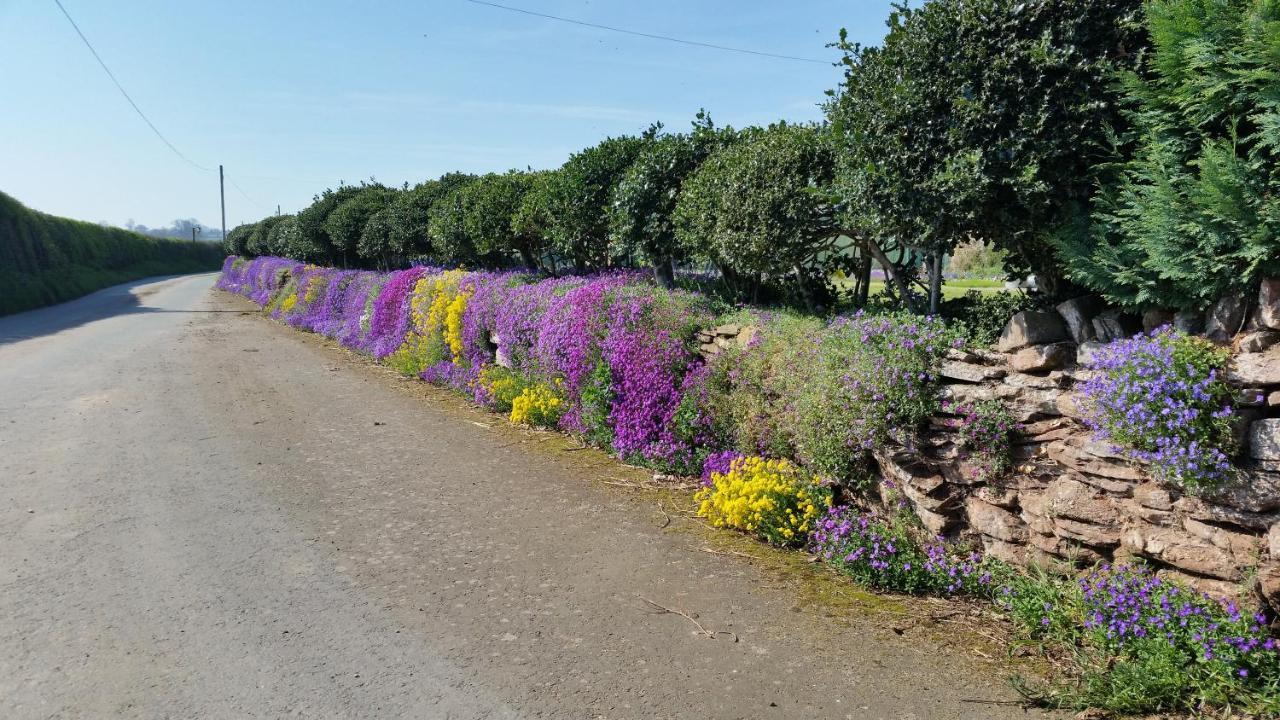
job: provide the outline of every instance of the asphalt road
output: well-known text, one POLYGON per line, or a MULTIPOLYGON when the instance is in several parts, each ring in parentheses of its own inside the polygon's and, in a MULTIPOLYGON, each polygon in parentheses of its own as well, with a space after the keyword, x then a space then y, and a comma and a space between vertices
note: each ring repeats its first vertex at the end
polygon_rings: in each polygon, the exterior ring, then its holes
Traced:
POLYGON ((655 510, 653 498, 600 481, 632 472, 589 452, 567 452, 550 437, 515 430, 419 383, 405 382, 316 338, 263 319, 243 300, 211 290, 212 275, 132 283, 51 308, 0 319, 0 718, 859 718, 1023 718, 997 664, 983 663, 961 634, 893 630, 887 622, 799 605, 795 578, 735 552, 708 552, 706 532, 676 513, 674 523, 655 510), (734 632, 706 639, 685 616, 658 613, 640 597, 688 614, 708 629, 734 632))

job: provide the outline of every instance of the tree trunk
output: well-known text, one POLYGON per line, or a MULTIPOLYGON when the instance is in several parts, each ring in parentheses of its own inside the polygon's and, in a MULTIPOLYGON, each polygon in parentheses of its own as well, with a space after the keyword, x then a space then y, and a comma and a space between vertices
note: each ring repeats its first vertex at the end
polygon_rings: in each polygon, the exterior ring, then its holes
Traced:
MULTIPOLYGON (((898 290, 905 306, 911 312, 917 312, 914 303, 911 297, 908 285, 898 272, 895 266, 876 242, 867 238, 860 238, 864 246, 874 259, 884 268, 888 280, 892 282, 898 290)), ((849 234, 850 237, 858 237, 857 235, 849 234)))
POLYGON ((662 287, 666 289, 672 289, 675 287, 674 270, 674 264, 670 257, 655 259, 653 266, 655 281, 662 287))
POLYGON ((537 263, 532 253, 528 247, 521 246, 518 250, 522 262, 529 270, 536 271, 538 270, 537 263))
POLYGON ((934 251, 930 260, 929 271, 929 314, 934 315, 938 315, 940 310, 942 283, 942 264, 943 254, 940 249, 934 251))
POLYGON ((855 305, 859 308, 864 308, 867 304, 869 300, 869 289, 873 262, 871 256, 864 252, 859 260, 859 265, 857 269, 854 298, 855 305))

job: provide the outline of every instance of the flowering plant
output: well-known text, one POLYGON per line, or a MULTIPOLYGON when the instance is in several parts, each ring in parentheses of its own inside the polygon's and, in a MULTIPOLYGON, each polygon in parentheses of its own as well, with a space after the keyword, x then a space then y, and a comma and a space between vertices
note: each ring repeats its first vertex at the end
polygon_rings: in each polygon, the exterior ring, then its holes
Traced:
POLYGON ((979 464, 975 469, 976 480, 987 482, 997 479, 1006 473, 1012 466, 1011 446, 1013 437, 1020 427, 1006 406, 999 399, 985 399, 969 404, 950 406, 944 403, 944 409, 959 416, 955 423, 959 445, 968 456, 977 460, 979 464))
POLYGON ((801 367, 789 384, 788 396, 795 399, 789 419, 798 457, 816 471, 841 480, 870 480, 866 453, 890 442, 910 443, 914 432, 940 406, 935 380, 938 365, 953 341, 939 320, 901 315, 872 316, 861 313, 836 319, 816 339, 801 367))
POLYGON ((564 410, 564 401, 554 387, 540 383, 525 387, 511 402, 510 421, 515 424, 525 424, 539 427, 552 428, 556 427, 564 410))
POLYGON ((1086 422, 1099 439, 1113 444, 1133 458, 1148 463, 1149 472, 1158 480, 1190 488, 1219 485, 1233 473, 1229 459, 1234 450, 1232 423, 1231 389, 1222 376, 1229 355, 1206 340, 1181 334, 1166 326, 1148 334, 1114 342, 1099 350, 1091 364, 1096 373, 1081 385, 1086 422))
POLYGON ((803 543, 815 521, 831 502, 831 491, 821 486, 794 464, 786 460, 769 460, 752 456, 733 460, 727 473, 712 472, 710 485, 699 490, 695 495, 699 515, 710 520, 713 527, 727 527, 752 533, 769 543, 780 546, 795 546, 803 543))
POLYGON ((847 506, 832 507, 816 524, 809 539, 810 551, 863 585, 913 594, 958 594, 988 595, 992 585, 993 568, 976 554, 959 551, 938 538, 924 539, 918 529, 902 519, 891 520, 874 513, 864 513, 847 506))
POLYGON ((1162 578, 1143 566, 1102 565, 1078 581, 1039 574, 1017 577, 1001 591, 998 601, 1026 636, 1039 641, 1055 640, 1076 649, 1078 685, 1055 689, 1060 701, 1133 713, 1182 709, 1193 711, 1206 705, 1246 707, 1268 716, 1280 709, 1272 690, 1280 683, 1280 655, 1261 615, 1248 615, 1232 602, 1215 600, 1162 578))

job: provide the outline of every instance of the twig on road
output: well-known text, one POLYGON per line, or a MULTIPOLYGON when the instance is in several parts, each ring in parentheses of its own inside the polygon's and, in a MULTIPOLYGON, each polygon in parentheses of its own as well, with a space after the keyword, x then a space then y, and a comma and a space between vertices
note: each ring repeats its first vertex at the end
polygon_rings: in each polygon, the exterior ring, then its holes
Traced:
POLYGON ((728 556, 734 556, 752 559, 758 561, 760 557, 739 551, 724 551, 718 550, 708 547, 703 547, 699 550, 710 554, 728 556))
POLYGON ((667 607, 645 597, 638 595, 637 596, 646 603, 655 608, 655 614, 674 614, 685 618, 695 625, 698 629, 697 634, 710 639, 715 639, 719 635, 727 635, 731 637, 735 643, 739 642, 738 636, 734 633, 730 631, 713 631, 708 629, 692 616, 680 610, 667 607))

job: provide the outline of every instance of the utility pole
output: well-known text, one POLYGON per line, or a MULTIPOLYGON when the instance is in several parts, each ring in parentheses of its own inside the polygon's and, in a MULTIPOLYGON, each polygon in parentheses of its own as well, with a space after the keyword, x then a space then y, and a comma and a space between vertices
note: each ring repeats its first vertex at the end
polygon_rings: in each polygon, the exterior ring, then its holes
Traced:
POLYGON ((226 236, 225 201, 225 192, 223 166, 220 163, 219 168, 220 198, 221 208, 222 240, 225 246, 226 236))
POLYGON ((279 216, 281 215, 281 207, 278 203, 277 207, 277 211, 276 215, 279 216))
POLYGON ((192 237, 192 241, 194 244, 197 240, 197 234, 199 230, 199 226, 195 226, 193 225, 191 229, 192 237))

